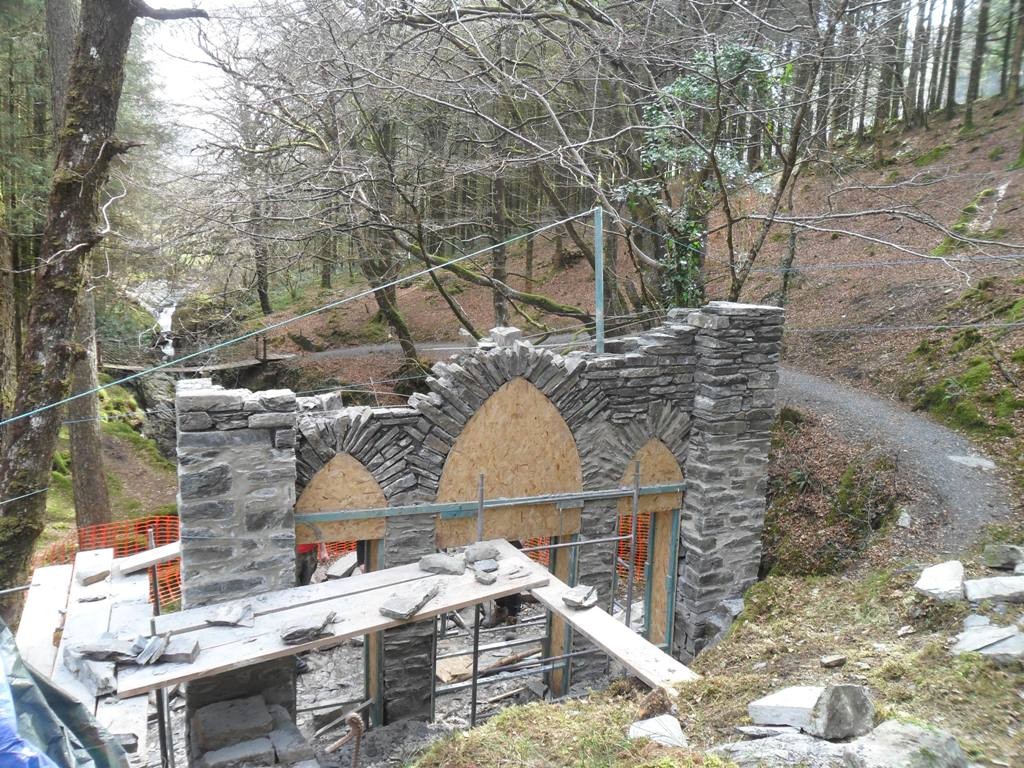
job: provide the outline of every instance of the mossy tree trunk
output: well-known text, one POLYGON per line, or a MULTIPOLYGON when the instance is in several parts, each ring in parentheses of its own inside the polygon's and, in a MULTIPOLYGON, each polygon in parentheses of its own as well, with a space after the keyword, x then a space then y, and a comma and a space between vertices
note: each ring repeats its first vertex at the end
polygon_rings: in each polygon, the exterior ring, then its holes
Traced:
POLYGON ((155 10, 138 0, 86 0, 82 3, 80 28, 70 70, 64 123, 60 132, 35 283, 33 289, 13 411, 18 419, 8 423, 0 463, 0 499, 8 501, 0 507, 0 585, 9 586, 21 580, 45 521, 46 494, 61 418, 61 409, 49 406, 67 396, 73 364, 82 356, 82 348, 73 340, 78 314, 78 298, 83 284, 88 254, 104 235, 98 228, 97 199, 113 158, 131 146, 113 137, 124 76, 125 62, 134 23, 137 17, 180 18, 206 15, 198 10, 155 10))
MULTIPOLYGON (((96 329, 94 297, 87 280, 79 299, 80 305, 74 337, 85 353, 73 366, 71 389, 72 394, 89 393, 71 402, 68 407, 68 429, 71 455, 72 485, 77 528, 110 522, 112 516, 103 459, 98 398, 94 391, 98 385, 96 329)), ((59 130, 62 125, 75 32, 78 26, 78 8, 72 0, 45 0, 47 44, 50 68, 52 121, 55 147, 59 140, 59 130)))

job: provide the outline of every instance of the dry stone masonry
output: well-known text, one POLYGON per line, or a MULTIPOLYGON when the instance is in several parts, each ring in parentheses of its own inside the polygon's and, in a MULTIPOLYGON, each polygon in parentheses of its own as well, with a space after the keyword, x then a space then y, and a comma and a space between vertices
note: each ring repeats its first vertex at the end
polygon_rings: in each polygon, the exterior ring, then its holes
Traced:
MULTIPOLYGON (((256 394, 244 389, 222 389, 207 379, 178 381, 176 398, 178 469, 178 508, 181 521, 183 605, 185 609, 295 586, 295 535, 293 513, 296 477, 294 452, 297 400, 290 390, 274 390, 256 394)), ((226 698, 256 696, 294 710, 295 690, 293 659, 256 665, 187 685, 189 713, 226 698)), ((200 749, 192 730, 193 757, 200 749)))
MULTIPOLYGON (((257 392, 218 389, 205 380, 180 383, 177 396, 185 604, 190 606, 291 585, 294 534, 291 504, 333 458, 344 453, 366 468, 390 507, 437 501, 449 457, 470 421, 500 389, 515 382, 530 384, 557 412, 575 446, 583 491, 619 488, 632 474, 633 459, 652 441, 660 442, 674 460, 686 484, 675 562, 668 569, 674 589, 668 600, 674 618, 666 630, 674 653, 685 660, 698 653, 721 630, 712 617, 755 581, 759 564, 770 432, 774 417, 783 312, 774 307, 712 302, 699 310, 672 309, 663 325, 635 336, 608 340, 605 353, 575 352, 564 355, 526 343, 516 328, 495 329, 477 347, 434 366, 425 393, 415 394, 400 408, 343 407, 337 397, 297 399, 289 391, 257 392)), ((427 621, 386 632, 381 657, 386 720, 430 716, 431 626, 427 621)), ((438 521, 434 515, 386 516, 374 568, 413 563, 438 551, 438 521)), ((593 585, 603 606, 613 586, 612 547, 588 547, 578 550, 568 581, 593 585)), ((583 503, 579 535, 584 538, 606 537, 618 531, 620 501, 603 499, 583 503)), ((589 674, 581 662, 573 676, 589 674)), ((488 457, 482 455, 480 471, 486 473, 488 457)), ((593 668, 602 664, 594 657, 585 657, 593 668)), ((523 529, 522 539, 537 534, 523 529)))

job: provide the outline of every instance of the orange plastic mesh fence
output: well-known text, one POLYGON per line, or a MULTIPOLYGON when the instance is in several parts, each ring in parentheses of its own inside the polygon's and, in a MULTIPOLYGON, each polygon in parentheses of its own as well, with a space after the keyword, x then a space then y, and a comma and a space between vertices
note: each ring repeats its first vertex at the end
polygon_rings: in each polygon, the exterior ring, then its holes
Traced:
MULTIPOLYGON (((152 529, 156 546, 162 546, 179 540, 179 518, 175 516, 150 516, 146 517, 79 528, 76 532, 64 540, 53 543, 35 556, 33 565, 38 566, 72 563, 77 552, 110 547, 114 548, 114 557, 125 557, 146 550, 148 546, 148 532, 152 529)), ((180 574, 180 560, 176 559, 159 565, 157 569, 157 580, 162 605, 168 605, 180 600, 181 587, 180 574)))
MULTIPOLYGON (((634 580, 642 583, 645 579, 645 568, 647 556, 650 527, 650 513, 640 513, 637 517, 637 543, 634 562, 634 580)), ((631 515, 626 515, 619 518, 619 536, 629 536, 631 529, 631 515)), ((618 542, 618 555, 621 560, 628 563, 630 551, 630 542, 628 540, 618 542)), ((619 575, 623 577, 628 577, 628 568, 618 562, 617 566, 619 575)))
MULTIPOLYGON (((33 565, 38 566, 72 563, 77 552, 108 547, 113 547, 115 557, 124 557, 147 549, 148 530, 153 530, 156 547, 179 540, 179 519, 175 516, 151 516, 143 518, 85 527, 66 539, 52 544, 35 556, 33 565)), ((157 565, 157 579, 161 605, 169 609, 181 600, 180 558, 157 565)), ((635 579, 643 583, 649 534, 650 516, 642 513, 638 519, 635 579)), ((323 554, 332 559, 356 550, 356 541, 325 543, 323 554)), ((543 565, 550 563, 550 550, 538 550, 527 554, 531 559, 543 565)), ((545 546, 551 540, 546 537, 523 539, 523 547, 545 546)), ((619 521, 619 535, 628 535, 630 531, 630 516, 622 516, 619 521)), ((618 546, 619 557, 625 561, 629 556, 629 541, 621 541, 618 546)), ((618 571, 621 577, 627 576, 627 569, 619 563, 618 571)))

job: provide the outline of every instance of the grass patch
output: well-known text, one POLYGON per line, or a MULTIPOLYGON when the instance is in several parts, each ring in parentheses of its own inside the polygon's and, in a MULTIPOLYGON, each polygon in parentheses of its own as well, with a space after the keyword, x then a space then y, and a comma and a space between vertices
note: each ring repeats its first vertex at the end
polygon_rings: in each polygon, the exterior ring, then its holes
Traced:
POLYGON ((913 161, 914 165, 918 167, 923 167, 934 163, 942 159, 951 151, 952 147, 950 144, 944 143, 934 147, 919 155, 913 161))
POLYGON ((879 530, 892 517, 905 494, 898 483, 894 464, 885 457, 861 451, 838 441, 814 420, 790 408, 783 408, 774 431, 769 471, 768 503, 763 534, 761 573, 793 575, 820 575, 838 572, 869 545, 873 532, 879 530))
POLYGON ((129 443, 136 452, 154 468, 171 472, 175 472, 175 465, 161 455, 155 442, 139 434, 130 424, 123 421, 107 421, 102 424, 102 432, 129 443))
POLYGON ((414 764, 415 768, 548 768, 568 766, 583 768, 725 768, 734 764, 685 750, 665 748, 644 740, 630 741, 625 737, 630 724, 641 715, 642 703, 635 695, 622 695, 607 692, 593 694, 586 699, 561 703, 538 703, 508 708, 483 725, 470 731, 456 733, 436 743, 414 764))
MULTIPOLYGON (((1019 676, 975 655, 951 657, 944 642, 970 611, 968 604, 937 605, 924 600, 911 589, 918 570, 872 571, 854 579, 838 576, 803 578, 772 576, 748 590, 744 614, 722 643, 698 657, 693 666, 705 678, 683 690, 678 703, 683 727, 692 744, 706 745, 732 739, 732 726, 747 722, 746 703, 782 686, 848 680, 853 674, 873 691, 880 719, 895 717, 953 731, 973 759, 1004 759, 1024 753, 1024 732, 1015 725, 1024 717, 1024 701, 1017 694, 1019 676), (819 668, 819 657, 836 652, 849 658, 846 668, 830 673, 819 668), (898 639, 895 631, 906 624, 916 629, 914 634, 898 639)), ((999 624, 1011 623, 1016 616, 998 617, 999 624)))

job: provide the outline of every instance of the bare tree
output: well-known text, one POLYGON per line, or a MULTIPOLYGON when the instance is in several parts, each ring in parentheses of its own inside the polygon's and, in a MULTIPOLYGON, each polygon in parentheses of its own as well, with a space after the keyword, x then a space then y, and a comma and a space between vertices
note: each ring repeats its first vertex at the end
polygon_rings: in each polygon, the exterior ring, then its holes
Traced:
POLYGON ((44 527, 45 494, 60 424, 60 409, 51 406, 66 396, 72 368, 81 352, 72 340, 88 254, 106 233, 98 225, 97 197, 106 179, 111 160, 132 146, 114 136, 127 52, 135 19, 142 17, 172 19, 206 16, 198 9, 156 10, 138 0, 86 0, 82 5, 80 29, 69 75, 64 125, 60 135, 41 249, 18 379, 13 418, 5 434, 0 469, 0 498, 8 501, 0 509, 0 548, 6 554, 0 566, 0 585, 14 584, 27 565, 35 542, 44 527))

